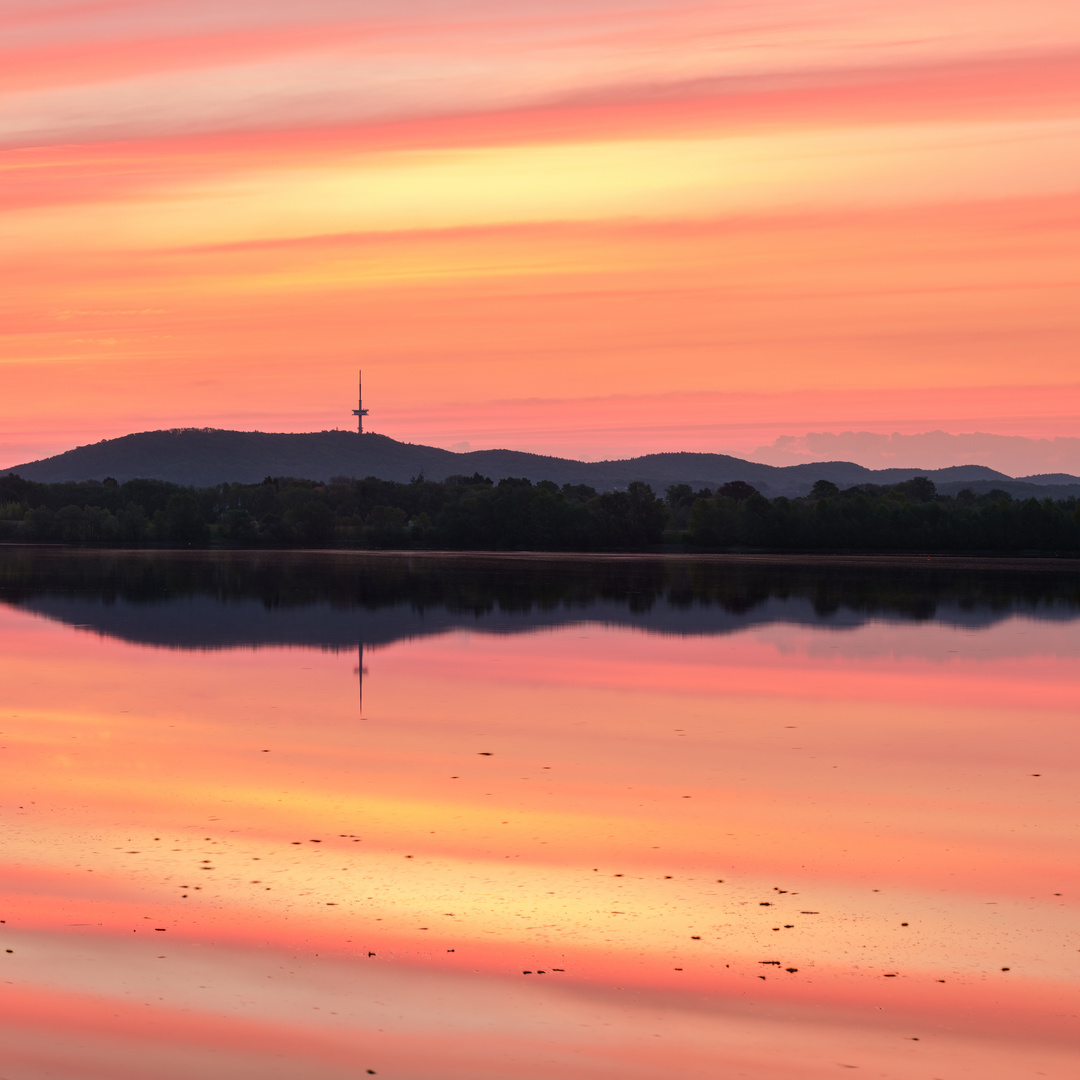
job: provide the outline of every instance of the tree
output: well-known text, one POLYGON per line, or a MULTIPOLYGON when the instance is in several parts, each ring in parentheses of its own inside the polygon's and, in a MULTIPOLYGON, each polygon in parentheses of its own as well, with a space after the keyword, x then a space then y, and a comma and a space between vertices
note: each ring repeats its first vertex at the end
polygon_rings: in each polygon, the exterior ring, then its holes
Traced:
POLYGON ((24 517, 24 526, 28 539, 35 542, 51 540, 57 538, 58 528, 55 512, 45 506, 41 506, 28 510, 24 517))
POLYGON ((145 538, 149 530, 149 522, 143 508, 130 500, 118 516, 121 538, 128 542, 140 542, 145 538))
POLYGON ((688 522, 690 510, 694 503, 696 498, 692 488, 689 484, 682 483, 669 486, 666 491, 666 501, 670 510, 675 528, 686 529, 688 522))
POLYGON ((691 543, 703 546, 717 546, 725 541, 720 511, 715 500, 700 498, 693 503, 688 517, 689 535, 691 543))
POLYGON ((64 541, 70 543, 78 542, 85 539, 85 516, 82 508, 74 504, 61 507, 56 516, 60 532, 60 538, 64 541))
POLYGON ((561 492, 568 501, 584 504, 596 497, 597 491, 593 488, 584 484, 573 485, 567 482, 562 485, 561 492))
POLYGON ((761 493, 749 483, 741 480, 736 480, 728 482, 721 486, 717 493, 721 497, 733 499, 737 502, 741 502, 761 493))
POLYGON ((670 485, 666 490, 666 499, 670 508, 674 511, 686 505, 692 505, 694 497, 693 489, 689 484, 681 483, 680 484, 670 485))
POLYGON ((111 543, 119 538, 121 532, 119 520, 103 506, 85 506, 83 510, 83 538, 88 541, 96 543, 111 543))
POLYGON ((332 510, 323 502, 315 498, 311 498, 285 512, 284 519, 298 541, 305 546, 325 546, 333 540, 336 520, 332 510))
POLYGON ((493 486, 493 479, 484 476, 477 471, 470 477, 460 474, 455 474, 448 476, 444 479, 443 483, 447 485, 476 485, 493 486))
POLYGON ((638 547, 660 543, 669 517, 665 503, 656 496, 648 484, 637 480, 631 483, 626 491, 607 492, 596 497, 588 503, 595 546, 602 548, 638 547))
POLYGON ((928 477, 918 476, 896 486, 897 489, 903 491, 912 502, 932 502, 936 497, 936 485, 928 477))
POLYGON ((839 494, 840 490, 836 484, 826 479, 819 479, 813 485, 811 492, 811 496, 816 499, 820 499, 833 497, 839 494))
POLYGON ((222 516, 219 523, 219 534, 222 540, 227 544, 234 547, 254 547, 258 539, 258 525, 247 509, 234 509, 227 510, 222 516))
POLYGON ((171 496, 166 505, 164 515, 164 538, 170 542, 186 547, 204 546, 208 541, 209 531, 200 511, 197 500, 188 491, 171 496))
POLYGON ((630 501, 632 541, 635 545, 660 543, 668 521, 668 511, 663 501, 657 497, 649 485, 640 481, 630 483, 627 493, 630 501))
POLYGON ((380 548, 405 547, 408 538, 406 512, 401 508, 384 505, 378 505, 370 512, 365 523, 365 530, 368 540, 373 547, 380 548))

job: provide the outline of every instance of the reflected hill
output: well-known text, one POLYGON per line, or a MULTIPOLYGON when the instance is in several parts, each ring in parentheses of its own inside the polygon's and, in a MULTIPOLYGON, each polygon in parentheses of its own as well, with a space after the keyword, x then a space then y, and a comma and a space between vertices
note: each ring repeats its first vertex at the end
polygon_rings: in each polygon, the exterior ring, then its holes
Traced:
POLYGON ((0 550, 0 603, 122 641, 157 647, 199 650, 270 646, 352 650, 459 630, 493 633, 526 633, 585 623, 633 628, 648 633, 689 636, 718 635, 778 624, 851 630, 872 622, 934 622, 975 631, 1016 615, 1061 622, 1080 619, 1080 574, 1076 563, 1065 561, 1001 561, 840 558, 719 557, 601 557, 432 555, 323 552, 109 552, 9 547, 0 550))

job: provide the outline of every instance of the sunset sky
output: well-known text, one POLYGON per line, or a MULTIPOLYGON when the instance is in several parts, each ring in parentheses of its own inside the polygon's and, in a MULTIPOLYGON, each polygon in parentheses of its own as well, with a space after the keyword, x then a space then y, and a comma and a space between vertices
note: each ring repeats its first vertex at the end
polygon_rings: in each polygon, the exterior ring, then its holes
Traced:
POLYGON ((371 429, 397 438, 454 448, 500 446, 595 459, 677 449, 750 454, 780 438, 816 432, 983 432, 1044 438, 1080 437, 1080 6, 1073 0, 747 0, 741 3, 626 0, 231 0, 4 0, 0 5, 0 364, 0 464, 14 464, 131 431, 189 425, 294 432, 352 426, 357 367, 363 366, 371 429))

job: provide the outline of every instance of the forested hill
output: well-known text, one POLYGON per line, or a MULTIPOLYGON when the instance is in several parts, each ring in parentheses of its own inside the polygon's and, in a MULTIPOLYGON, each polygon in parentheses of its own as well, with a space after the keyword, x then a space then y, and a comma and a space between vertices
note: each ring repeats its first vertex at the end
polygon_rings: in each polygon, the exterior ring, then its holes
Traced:
POLYGON ((601 491, 626 488, 631 481, 644 481, 660 492, 677 483, 714 488, 733 480, 746 481, 768 496, 806 496, 815 480, 825 479, 845 488, 861 483, 896 484, 920 475, 932 478, 943 494, 969 487, 979 493, 998 488, 1017 496, 1049 496, 1060 498, 1080 496, 1080 478, 1059 475, 1013 479, 983 466, 973 465, 934 470, 903 468, 872 470, 846 461, 775 467, 720 454, 663 453, 616 461, 585 462, 508 450, 490 450, 456 453, 434 447, 403 443, 381 435, 340 431, 288 434, 187 428, 139 433, 84 446, 38 461, 14 465, 0 471, 43 483, 113 479, 121 483, 138 477, 205 488, 222 483, 257 483, 267 476, 299 477, 326 482, 334 477, 374 478, 405 483, 419 476, 438 482, 455 475, 509 476, 574 485, 584 484, 601 491))

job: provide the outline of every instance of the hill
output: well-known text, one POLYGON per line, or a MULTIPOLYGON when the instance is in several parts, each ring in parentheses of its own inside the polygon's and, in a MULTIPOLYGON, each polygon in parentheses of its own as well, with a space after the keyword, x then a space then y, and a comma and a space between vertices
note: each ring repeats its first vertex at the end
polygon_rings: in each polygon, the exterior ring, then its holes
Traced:
POLYGON ((405 483, 420 474, 431 480, 478 472, 497 480, 506 476, 588 485, 602 491, 623 488, 633 480, 645 480, 659 493, 675 483, 714 487, 731 480, 745 480, 769 496, 806 494, 817 479, 827 479, 845 488, 859 483, 892 484, 920 475, 929 476, 946 495, 967 486, 982 492, 997 487, 1023 498, 1030 494, 1055 497, 1080 496, 1080 479, 1063 473, 1014 479, 984 466, 972 465, 926 470, 911 467, 873 470, 847 461, 771 466, 721 454, 673 452, 612 461, 586 462, 509 450, 485 450, 457 453, 433 447, 399 442, 379 434, 335 431, 295 434, 185 428, 138 433, 79 447, 52 457, 0 469, 40 482, 149 478, 196 486, 210 486, 224 482, 256 483, 268 475, 327 480, 335 476, 382 478, 405 483))

